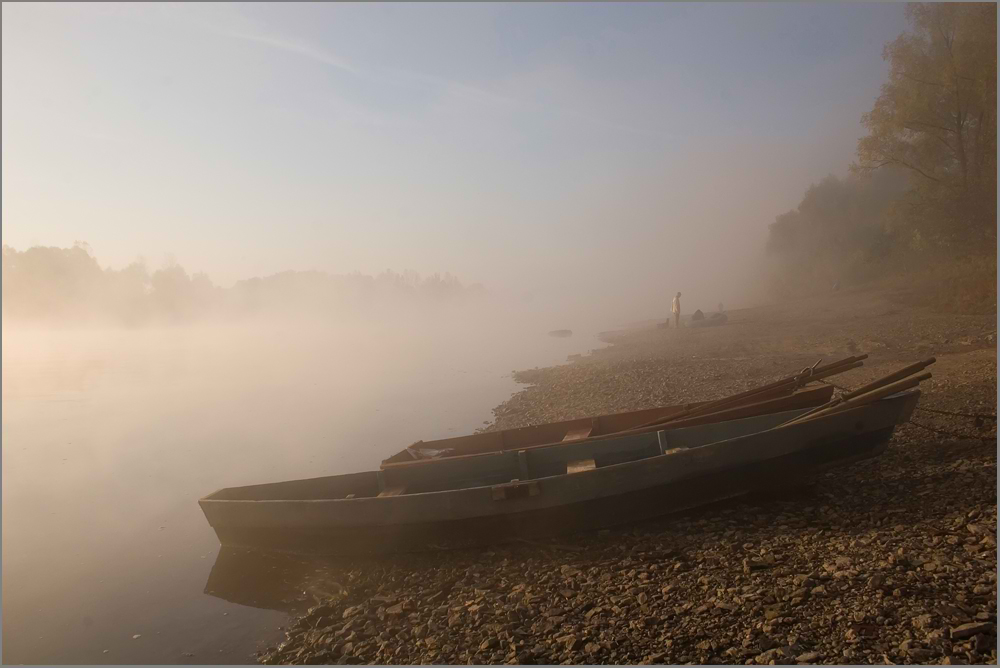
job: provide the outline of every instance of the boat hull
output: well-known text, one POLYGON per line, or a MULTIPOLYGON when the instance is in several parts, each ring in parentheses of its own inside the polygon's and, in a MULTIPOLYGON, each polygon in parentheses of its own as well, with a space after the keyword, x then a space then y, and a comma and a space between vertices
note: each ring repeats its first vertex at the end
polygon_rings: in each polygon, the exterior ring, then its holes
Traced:
POLYGON ((653 435, 662 443, 682 445, 677 451, 587 471, 512 483, 397 496, 346 499, 280 498, 284 492, 301 496, 320 495, 323 484, 371 484, 365 474, 223 490, 199 502, 223 544, 307 553, 354 555, 462 547, 521 538, 538 538, 615 526, 686 510, 757 491, 804 483, 817 471, 877 456, 884 451, 896 425, 908 419, 920 393, 914 390, 870 405, 768 432, 762 431, 701 445, 699 441, 719 435, 720 425, 663 431, 653 435))
POLYGON ((279 551, 352 556, 474 547, 523 539, 538 539, 630 524, 680 512, 760 491, 769 491, 806 484, 823 464, 843 464, 877 456, 884 450, 893 428, 859 438, 832 443, 805 454, 788 455, 771 462, 760 462, 740 470, 720 471, 694 479, 627 492, 609 498, 593 499, 566 505, 495 516, 411 524, 344 527, 277 527, 225 526, 215 527, 221 544, 279 551))
MULTIPOLYGON (((688 404, 669 406, 530 426, 417 443, 382 461, 382 468, 408 464, 412 462, 544 446, 567 441, 575 441, 610 436, 623 431, 637 429, 653 421, 661 419, 704 405, 709 402, 696 402, 688 404)), ((834 388, 828 384, 791 390, 780 388, 735 404, 721 411, 684 419, 686 424, 700 424, 792 409, 818 406, 830 401, 834 388)), ((646 431, 656 431, 657 427, 647 427, 646 431)))

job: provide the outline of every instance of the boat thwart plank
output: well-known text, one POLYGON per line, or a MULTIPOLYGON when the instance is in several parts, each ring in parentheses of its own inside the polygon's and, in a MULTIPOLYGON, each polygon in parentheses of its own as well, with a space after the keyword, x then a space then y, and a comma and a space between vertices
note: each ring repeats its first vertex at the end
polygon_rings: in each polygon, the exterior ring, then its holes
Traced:
POLYGON ((596 465, 594 458, 590 458, 586 459, 582 459, 572 460, 567 463, 567 473, 571 474, 583 472, 595 469, 596 465))

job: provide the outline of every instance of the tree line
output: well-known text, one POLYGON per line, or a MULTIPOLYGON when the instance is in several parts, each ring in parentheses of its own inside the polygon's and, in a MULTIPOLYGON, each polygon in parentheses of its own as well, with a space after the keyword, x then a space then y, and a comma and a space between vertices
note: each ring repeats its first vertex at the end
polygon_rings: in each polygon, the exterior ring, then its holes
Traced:
POLYGON ((883 56, 889 64, 889 76, 873 106, 860 120, 868 133, 858 141, 855 161, 846 180, 830 177, 808 189, 797 209, 779 215, 769 229, 767 253, 776 263, 775 287, 789 291, 794 285, 815 287, 815 281, 861 281, 895 265, 886 259, 906 254, 935 252, 938 256, 992 253, 996 242, 996 153, 997 8, 995 3, 935 3, 906 5, 907 31, 885 46, 883 56))
POLYGON ((215 285, 205 273, 190 273, 175 263, 151 272, 143 262, 135 262, 122 269, 102 268, 86 244, 77 242, 72 248, 33 247, 21 252, 4 244, 2 251, 2 307, 4 320, 56 323, 101 323, 134 326, 193 322, 211 318, 233 319, 257 315, 308 315, 346 318, 379 310, 406 307, 421 308, 479 298, 486 291, 479 285, 466 286, 449 274, 422 277, 414 272, 397 273, 389 271, 373 276, 357 273, 338 275, 315 271, 290 271, 240 281, 228 289, 215 285))

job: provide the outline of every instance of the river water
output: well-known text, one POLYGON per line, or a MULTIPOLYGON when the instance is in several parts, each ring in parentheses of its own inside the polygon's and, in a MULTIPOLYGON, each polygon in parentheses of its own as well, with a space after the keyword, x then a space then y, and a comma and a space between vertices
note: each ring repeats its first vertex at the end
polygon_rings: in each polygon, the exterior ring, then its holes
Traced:
POLYGON ((375 469, 382 458, 413 442, 470 433, 491 419, 491 409, 517 389, 511 370, 554 364, 600 345, 593 334, 554 339, 542 329, 469 319, 440 323, 228 325, 129 330, 53 330, 4 328, 2 380, 2 509, 3 663, 248 663, 259 644, 277 640, 287 619, 277 593, 269 603, 265 572, 295 588, 297 576, 261 557, 248 565, 223 553, 196 500, 221 487, 375 469))

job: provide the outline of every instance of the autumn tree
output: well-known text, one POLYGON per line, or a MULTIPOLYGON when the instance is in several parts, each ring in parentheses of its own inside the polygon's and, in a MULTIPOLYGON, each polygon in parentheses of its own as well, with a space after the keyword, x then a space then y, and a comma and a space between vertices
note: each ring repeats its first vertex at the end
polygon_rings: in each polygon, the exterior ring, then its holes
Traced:
POLYGON ((789 292, 787 284, 794 284, 799 289, 811 289, 819 285, 830 286, 835 280, 850 283, 865 280, 878 270, 898 240, 884 224, 886 214, 908 189, 907 176, 902 170, 890 167, 876 171, 869 179, 851 175, 843 179, 830 175, 807 190, 797 208, 780 215, 770 226, 766 250, 775 272, 772 286, 780 292, 789 292))
POLYGON ((997 9, 994 3, 937 3, 908 5, 905 11, 910 30, 885 46, 883 56, 890 64, 889 76, 872 110, 861 118, 869 134, 859 140, 854 170, 864 174, 889 165, 909 170, 912 188, 898 212, 909 225, 940 242, 977 243, 996 236, 996 88, 997 68, 996 41, 997 9))

